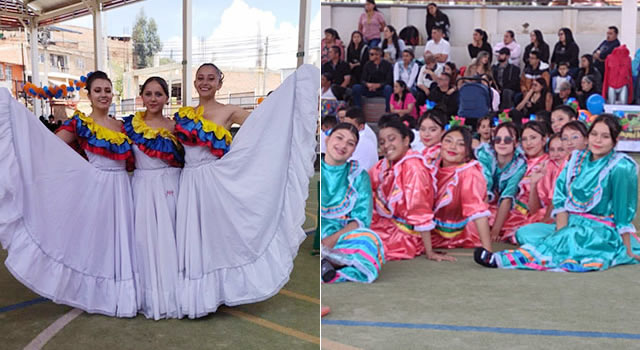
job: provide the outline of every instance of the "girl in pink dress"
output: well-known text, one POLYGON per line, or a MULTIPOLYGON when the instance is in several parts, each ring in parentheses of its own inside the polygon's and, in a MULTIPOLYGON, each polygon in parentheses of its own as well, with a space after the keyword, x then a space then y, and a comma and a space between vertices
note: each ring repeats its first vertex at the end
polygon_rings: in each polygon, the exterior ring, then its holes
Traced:
POLYGON ((490 215, 486 201, 487 195, 487 185, 482 172, 482 166, 475 160, 471 146, 472 137, 470 131, 465 127, 457 126, 447 130, 442 139, 441 160, 438 164, 437 178, 437 192, 434 210, 436 228, 432 236, 432 248, 471 248, 481 246, 491 252, 491 243, 488 219, 490 215), (469 226, 474 226, 475 230, 467 230, 469 226))
POLYGON ((402 116, 409 115, 415 119, 417 119, 417 111, 415 105, 416 100, 407 87, 406 83, 401 80, 397 80, 394 84, 394 93, 391 95, 390 102, 391 113, 396 113, 402 116))
POLYGON ((441 138, 445 131, 445 127, 447 123, 446 117, 444 113, 438 110, 430 110, 423 114, 418 121, 418 127, 420 138, 424 147, 422 150, 422 154, 429 165, 434 165, 440 154, 441 142, 441 138))
POLYGON ((439 261, 455 259, 433 252, 431 245, 431 230, 435 227, 432 207, 434 200, 435 184, 431 172, 427 167, 421 154, 410 149, 410 144, 414 134, 395 116, 383 116, 379 123, 379 142, 384 158, 369 170, 374 200, 374 209, 372 223, 370 228, 377 233, 383 242, 385 255, 385 260, 411 259, 424 253, 428 259, 439 261))

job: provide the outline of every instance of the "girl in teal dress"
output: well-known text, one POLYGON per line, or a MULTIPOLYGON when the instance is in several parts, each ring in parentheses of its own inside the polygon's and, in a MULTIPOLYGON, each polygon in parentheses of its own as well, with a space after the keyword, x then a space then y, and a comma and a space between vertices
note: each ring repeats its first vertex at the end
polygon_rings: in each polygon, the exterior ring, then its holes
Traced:
POLYGON ((506 122, 498 125, 495 131, 495 136, 491 144, 482 144, 475 152, 476 157, 483 169, 483 174, 487 183, 487 192, 489 207, 491 214, 489 221, 491 228, 491 236, 494 241, 502 241, 503 226, 510 212, 514 207, 515 197, 518 192, 518 186, 527 169, 527 163, 522 149, 518 147, 519 131, 516 125, 510 122, 506 122))
POLYGON ((553 198, 556 226, 534 224, 523 227, 515 234, 541 238, 535 242, 531 240, 516 250, 508 250, 491 255, 485 254, 475 261, 485 266, 491 267, 580 272, 604 270, 616 265, 637 263, 640 258, 640 245, 632 221, 635 215, 637 203, 637 164, 628 156, 614 150, 621 128, 617 118, 609 114, 602 114, 595 120, 588 133, 588 150, 574 152, 566 167, 562 171, 558 178, 553 198), (528 235, 529 230, 545 230, 547 231, 528 235))
POLYGON ((328 283, 350 281, 370 283, 377 279, 384 260, 383 243, 377 234, 369 229, 372 217, 372 189, 367 171, 359 166, 356 160, 347 161, 351 156, 359 139, 358 129, 348 123, 341 123, 333 128, 326 140, 327 146, 325 155, 321 163, 321 220, 322 256, 336 269, 334 278, 326 278, 323 268, 323 280, 328 283))

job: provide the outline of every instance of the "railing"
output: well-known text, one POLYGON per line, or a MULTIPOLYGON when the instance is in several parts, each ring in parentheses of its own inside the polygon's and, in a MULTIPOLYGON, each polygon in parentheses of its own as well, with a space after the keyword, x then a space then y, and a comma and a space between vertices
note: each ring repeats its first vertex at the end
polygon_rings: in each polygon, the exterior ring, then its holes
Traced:
MULTIPOLYGON (((379 5, 400 4, 427 5, 430 3, 435 3, 441 5, 492 5, 515 6, 521 5, 534 6, 621 6, 623 1, 624 0, 541 0, 511 1, 485 0, 395 0, 379 0, 375 3, 379 5)), ((330 3, 357 3, 364 4, 364 1, 360 0, 323 0, 323 2, 330 3)))

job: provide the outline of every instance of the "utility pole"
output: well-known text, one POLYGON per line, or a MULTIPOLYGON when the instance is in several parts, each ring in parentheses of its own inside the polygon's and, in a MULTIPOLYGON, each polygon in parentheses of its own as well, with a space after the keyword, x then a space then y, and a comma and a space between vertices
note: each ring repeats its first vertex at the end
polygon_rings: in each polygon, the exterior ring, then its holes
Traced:
POLYGON ((268 67, 267 63, 268 53, 268 35, 265 39, 264 61, 263 76, 264 74, 262 89, 262 94, 266 96, 266 89, 267 71, 268 67))

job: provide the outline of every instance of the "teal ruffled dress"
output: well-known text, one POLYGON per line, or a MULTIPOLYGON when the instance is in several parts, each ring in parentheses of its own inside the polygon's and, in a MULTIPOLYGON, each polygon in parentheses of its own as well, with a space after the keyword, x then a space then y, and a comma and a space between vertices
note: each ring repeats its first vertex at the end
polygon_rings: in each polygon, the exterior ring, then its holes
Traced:
POLYGON ((636 254, 640 254, 640 246, 632 221, 636 213, 637 201, 637 164, 627 155, 613 151, 601 159, 591 160, 591 151, 575 151, 558 178, 553 199, 554 208, 553 215, 562 212, 569 212, 568 225, 560 230, 555 232, 555 225, 537 223, 525 226, 516 232, 516 238, 522 245, 519 249, 503 251, 495 254, 497 265, 502 268, 580 272, 604 270, 617 265, 639 263, 627 254, 627 249, 622 239, 622 234, 631 234, 632 251, 636 254))
POLYGON ((376 233, 369 229, 372 217, 372 191, 368 173, 358 165, 357 161, 353 160, 339 166, 330 166, 322 160, 321 167, 321 235, 323 239, 340 230, 350 222, 354 221, 358 223, 358 229, 342 234, 333 248, 322 247, 322 256, 336 265, 343 266, 337 270, 336 277, 328 283, 348 281, 370 283, 377 279, 384 260, 383 244, 380 238, 376 233))

